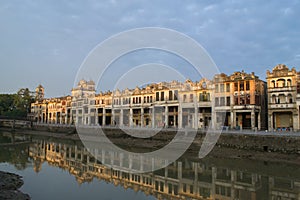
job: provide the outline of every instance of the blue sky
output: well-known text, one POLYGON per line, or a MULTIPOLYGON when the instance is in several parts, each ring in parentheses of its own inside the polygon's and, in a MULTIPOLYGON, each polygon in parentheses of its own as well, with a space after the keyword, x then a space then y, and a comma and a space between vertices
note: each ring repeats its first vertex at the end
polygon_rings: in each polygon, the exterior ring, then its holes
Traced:
POLYGON ((272 69, 276 64, 283 63, 300 71, 300 1, 285 1, 281 0, 275 1, 240 1, 234 0, 216 1, 212 0, 202 1, 119 1, 115 0, 105 1, 89 0, 75 1, 29 1, 1 0, 0 5, 0 62, 1 66, 0 81, 0 93, 12 93, 23 87, 28 87, 33 90, 39 83, 45 87, 46 97, 66 95, 70 93, 77 72, 84 59, 95 46, 110 36, 129 29, 143 27, 161 27, 173 29, 183 33, 193 38, 205 48, 222 72, 231 73, 242 69, 249 73, 253 71, 263 80, 267 69, 272 69))

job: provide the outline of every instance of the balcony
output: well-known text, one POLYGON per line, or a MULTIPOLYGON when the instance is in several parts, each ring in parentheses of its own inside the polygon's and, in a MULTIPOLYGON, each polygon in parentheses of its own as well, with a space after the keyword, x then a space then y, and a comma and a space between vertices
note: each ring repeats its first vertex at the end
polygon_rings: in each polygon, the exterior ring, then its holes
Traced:
POLYGON ((268 90, 269 93, 282 92, 288 92, 286 91, 292 92, 296 91, 296 86, 287 86, 283 87, 269 87, 268 90))
POLYGON ((210 101, 201 101, 199 102, 198 103, 198 107, 211 107, 212 106, 212 102, 210 101))
POLYGON ((296 109, 297 107, 296 103, 282 103, 278 104, 270 103, 268 107, 270 108, 268 109, 296 109))

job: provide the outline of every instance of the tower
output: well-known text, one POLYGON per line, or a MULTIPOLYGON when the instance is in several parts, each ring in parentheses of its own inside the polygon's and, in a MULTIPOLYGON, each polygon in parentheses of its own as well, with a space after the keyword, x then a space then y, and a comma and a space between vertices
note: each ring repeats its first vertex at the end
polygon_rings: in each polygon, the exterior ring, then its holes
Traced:
POLYGON ((44 98, 44 88, 40 83, 40 86, 39 84, 37 88, 36 86, 35 93, 35 97, 37 101, 42 101, 44 98))

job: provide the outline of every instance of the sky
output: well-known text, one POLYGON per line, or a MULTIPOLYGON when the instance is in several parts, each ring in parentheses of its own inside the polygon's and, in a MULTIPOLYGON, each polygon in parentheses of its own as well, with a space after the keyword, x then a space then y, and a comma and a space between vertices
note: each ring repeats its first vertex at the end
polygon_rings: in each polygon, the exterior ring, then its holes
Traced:
MULTIPOLYGON (((0 63, 1 67, 0 80, 0 93, 15 93, 21 88, 27 87, 33 91, 38 84, 44 85, 46 97, 56 97, 70 94, 77 72, 90 51, 94 49, 97 45, 113 35, 130 29, 146 27, 159 27, 172 29, 187 35, 199 43, 206 50, 217 66, 220 71, 229 74, 235 71, 243 70, 249 73, 254 72, 265 81, 266 70, 270 70, 276 65, 282 63, 300 70, 300 1, 291 0, 263 1, 255 0, 249 1, 227 0, 221 1, 213 0, 193 1, 171 0, 167 1, 157 0, 150 1, 146 0, 133 1, 103 0, 42 1, 26 0, 0 0, 0 63)), ((152 56, 140 60, 139 64, 155 62, 164 58, 171 59, 167 56, 152 56)), ((185 65, 182 61, 172 58, 172 65, 185 65)), ((130 63, 136 56, 123 60, 130 63)), ((194 82, 196 78, 190 73, 190 77, 194 82)), ((118 72, 117 65, 114 72, 118 72)))

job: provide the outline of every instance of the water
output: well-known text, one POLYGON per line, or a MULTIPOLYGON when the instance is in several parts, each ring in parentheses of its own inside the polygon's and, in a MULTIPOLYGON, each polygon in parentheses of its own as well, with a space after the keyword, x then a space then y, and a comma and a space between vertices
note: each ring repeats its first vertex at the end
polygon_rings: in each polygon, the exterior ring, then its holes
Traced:
POLYGON ((150 199, 264 199, 300 199, 300 175, 299 166, 294 164, 262 162, 244 159, 227 159, 208 157, 200 160, 190 155, 186 155, 164 169, 142 174, 134 174, 108 168, 92 157, 82 145, 80 141, 56 139, 51 137, 31 136, 13 135, 9 133, 0 133, 0 170, 16 173, 22 176, 25 183, 20 190, 28 194, 34 199, 150 199))

